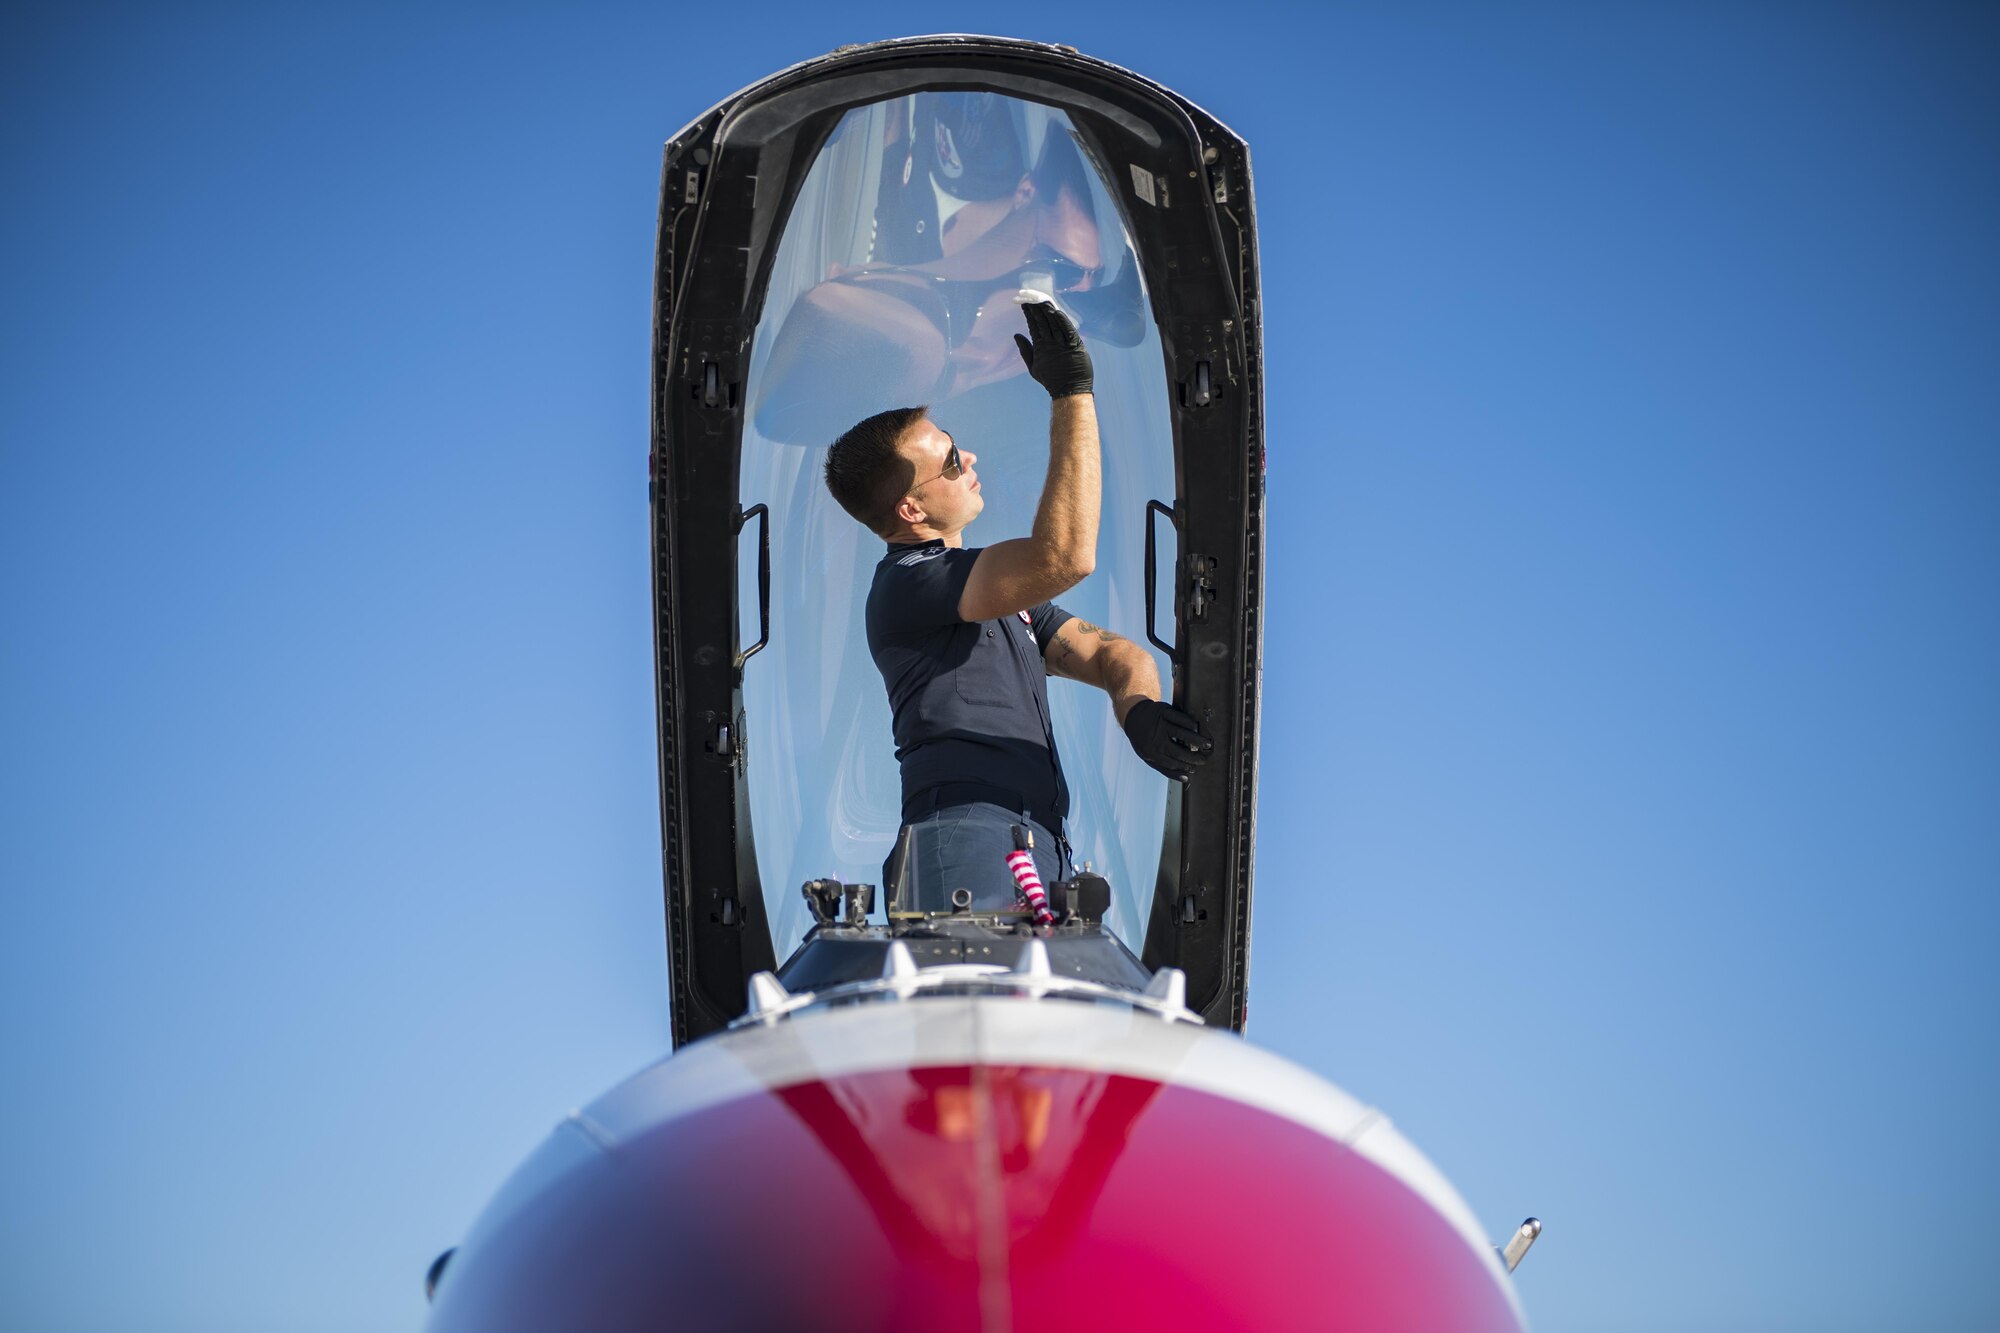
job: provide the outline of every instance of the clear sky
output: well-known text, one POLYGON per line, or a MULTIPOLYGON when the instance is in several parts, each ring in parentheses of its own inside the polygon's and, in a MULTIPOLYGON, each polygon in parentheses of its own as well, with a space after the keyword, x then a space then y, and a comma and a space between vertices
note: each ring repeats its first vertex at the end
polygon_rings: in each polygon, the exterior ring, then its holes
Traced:
POLYGON ((11 8, 0 32, 0 385, 0 1071, 0 1326, 49 1332, 415 1329, 424 1270, 556 1119, 667 1048, 645 510, 650 279, 660 143, 711 103, 768 72, 849 41, 960 28, 1063 41, 1153 76, 1207 106, 1253 145, 1267 300, 1270 584, 1251 1035, 1384 1108, 1448 1173, 1497 1237, 1530 1212, 1549 1224, 1519 1283, 1540 1330, 1964 1330, 2000 1327, 1996 1213, 2000 906, 2000 23, 1985 5, 1006 6, 177 6, 11 8))

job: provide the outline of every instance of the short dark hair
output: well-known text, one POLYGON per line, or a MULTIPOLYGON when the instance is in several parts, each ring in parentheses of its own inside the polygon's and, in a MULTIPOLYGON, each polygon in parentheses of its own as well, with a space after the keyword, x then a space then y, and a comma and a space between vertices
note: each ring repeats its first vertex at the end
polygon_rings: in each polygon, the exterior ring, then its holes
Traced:
POLYGON ((879 535, 890 526, 896 502, 908 491, 915 475, 914 465, 897 451, 902 435, 927 416, 927 406, 897 408, 875 414, 852 426, 829 447, 823 471, 829 492, 848 514, 879 535))

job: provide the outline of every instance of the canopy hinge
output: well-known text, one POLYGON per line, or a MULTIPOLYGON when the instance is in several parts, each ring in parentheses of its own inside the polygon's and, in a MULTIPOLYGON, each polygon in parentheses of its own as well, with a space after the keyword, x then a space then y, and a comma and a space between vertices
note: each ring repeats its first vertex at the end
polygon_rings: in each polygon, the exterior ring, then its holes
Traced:
POLYGON ((1185 603, 1190 620, 1197 621, 1205 620, 1208 609, 1215 599, 1215 572, 1218 566, 1217 558, 1191 552, 1184 559, 1185 589, 1185 603))
POLYGON ((720 366, 717 362, 704 360, 692 388, 693 397, 706 409, 732 406, 735 398, 735 385, 727 383, 723 380, 720 366))
POLYGON ((1206 407, 1216 400, 1217 394, 1213 373, 1213 363, 1208 358, 1195 361, 1190 377, 1180 384, 1183 406, 1206 407))

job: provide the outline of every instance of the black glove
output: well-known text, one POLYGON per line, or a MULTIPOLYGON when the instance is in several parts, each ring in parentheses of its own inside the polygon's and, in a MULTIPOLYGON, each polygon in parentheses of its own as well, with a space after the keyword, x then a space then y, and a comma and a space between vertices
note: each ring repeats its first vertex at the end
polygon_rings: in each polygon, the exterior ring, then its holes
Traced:
POLYGON ((1030 375, 1048 391, 1052 399, 1093 392, 1093 364, 1073 323, 1052 302, 1038 301, 1023 304, 1021 308, 1033 341, 1016 334, 1014 338, 1030 375))
POLYGON ((1187 781, 1195 768, 1206 762, 1213 749, 1213 743, 1198 720, 1187 713, 1161 701, 1141 700, 1128 711, 1123 727, 1137 755, 1151 767, 1177 781, 1187 781))

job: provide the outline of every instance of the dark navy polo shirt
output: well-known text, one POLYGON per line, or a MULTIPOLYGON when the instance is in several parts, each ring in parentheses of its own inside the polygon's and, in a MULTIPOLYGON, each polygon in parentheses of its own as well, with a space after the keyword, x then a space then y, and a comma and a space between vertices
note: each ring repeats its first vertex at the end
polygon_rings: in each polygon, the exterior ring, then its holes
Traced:
POLYGON ((957 605, 980 549, 953 548, 937 540, 915 545, 891 545, 876 570, 865 609, 869 650, 887 686, 907 820, 915 797, 942 784, 973 783, 1017 793, 1028 810, 1061 818, 1067 814, 1068 796, 1050 724, 1043 651, 1071 615, 1051 602, 999 619, 973 623, 960 620, 957 605))

